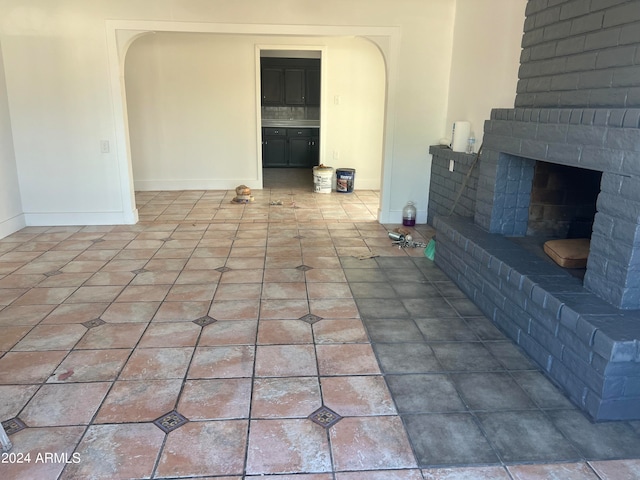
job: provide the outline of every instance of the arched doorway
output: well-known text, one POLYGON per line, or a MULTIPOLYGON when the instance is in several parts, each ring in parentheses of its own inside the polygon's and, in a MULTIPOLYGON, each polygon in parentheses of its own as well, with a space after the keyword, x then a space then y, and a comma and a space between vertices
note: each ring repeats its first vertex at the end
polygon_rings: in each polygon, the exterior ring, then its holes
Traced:
MULTIPOLYGON (((113 82, 112 89, 117 120, 120 112, 122 116, 122 123, 117 125, 117 139, 118 157, 121 167, 121 179, 123 203, 132 205, 132 218, 136 218, 134 193, 135 189, 132 159, 132 149, 127 101, 129 85, 125 85, 125 62, 128 50, 136 39, 145 39, 145 33, 155 32, 171 33, 178 37, 182 34, 194 34, 206 43, 205 37, 214 37, 218 40, 238 36, 243 38, 264 36, 263 42, 279 37, 273 32, 274 26, 240 25, 200 25, 159 22, 108 22, 110 33, 110 53, 112 78, 118 80, 113 82), (270 31, 265 35, 265 29, 270 31)), ((385 211, 386 196, 389 176, 384 174, 390 170, 392 158, 390 150, 391 140, 393 136, 393 122, 389 122, 393 109, 393 80, 388 75, 390 60, 393 56, 393 46, 397 39, 397 32, 394 28, 374 27, 362 29, 361 33, 376 36, 376 45, 362 38, 343 36, 355 27, 332 27, 329 36, 323 27, 315 27, 316 32, 329 43, 338 44, 341 38, 348 38, 352 41, 357 41, 375 51, 382 71, 385 97, 381 101, 379 162, 378 171, 382 172, 378 181, 381 193, 380 213, 385 211)), ((254 116, 253 158, 259 159, 257 152, 260 146, 259 123, 254 116)), ((226 188, 239 183, 233 175, 227 175, 223 180, 227 182, 224 186, 208 185, 197 186, 193 185, 187 188, 226 188)), ((301 33, 298 26, 278 26, 279 34, 301 33)), ((258 188, 262 177, 258 172, 258 163, 254 161, 255 167, 253 175, 258 188)), ((339 142, 339 138, 331 138, 331 128, 325 129, 327 137, 324 143, 339 142)), ((341 121, 349 123, 349 115, 344 115, 341 121)), ((329 95, 334 100, 334 105, 339 106, 339 100, 329 95)), ((185 188, 173 184, 172 188, 185 188)), ((309 32, 306 28, 304 33, 308 36, 309 32)), ((252 78, 255 83, 255 69, 252 78)), ((378 216, 384 220, 384 214, 378 216)), ((153 37, 161 38, 161 34, 153 37)), ((342 61, 348 63, 343 56, 342 61)), ((325 97, 325 102, 330 101, 325 97)))

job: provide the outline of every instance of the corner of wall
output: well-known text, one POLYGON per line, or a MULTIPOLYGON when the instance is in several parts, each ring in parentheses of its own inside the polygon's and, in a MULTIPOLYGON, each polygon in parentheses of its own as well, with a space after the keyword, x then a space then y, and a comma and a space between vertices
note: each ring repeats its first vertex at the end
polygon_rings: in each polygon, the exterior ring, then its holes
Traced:
POLYGON ((2 46, 0 40, 0 170, 4 173, 0 178, 0 238, 3 238, 25 227, 25 220, 22 208, 22 202, 19 185, 19 179, 17 169, 17 162, 13 142, 13 135, 9 107, 9 100, 6 82, 2 46))
POLYGON ((26 226, 26 222, 24 214, 20 214, 18 215, 0 222, 0 239, 4 238, 20 230, 26 226))

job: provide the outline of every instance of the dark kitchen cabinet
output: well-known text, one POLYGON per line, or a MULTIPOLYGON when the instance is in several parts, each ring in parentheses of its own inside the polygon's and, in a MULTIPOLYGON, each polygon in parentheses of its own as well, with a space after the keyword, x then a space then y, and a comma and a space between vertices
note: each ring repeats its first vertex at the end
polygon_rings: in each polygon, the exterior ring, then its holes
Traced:
POLYGON ((310 138, 310 151, 312 166, 316 166, 319 165, 319 130, 315 129, 314 132, 310 138))
POLYGON ((284 68, 284 75, 285 105, 305 105, 305 92, 306 88, 305 77, 305 70, 302 68, 284 68))
POLYGON ((310 141, 306 138, 289 138, 289 167, 306 167, 310 166, 310 141))
POLYGON ((262 148, 263 160, 263 167, 288 167, 287 150, 287 143, 286 128, 263 128, 262 148))
POLYGON ((281 68, 271 67, 263 67, 261 73, 262 104, 265 105, 277 106, 282 104, 284 100, 284 73, 281 68))
POLYGON ((263 137, 262 141, 263 155, 263 167, 267 168, 272 167, 291 167, 310 168, 319 164, 319 134, 318 129, 312 128, 263 128, 263 137))
POLYGON ((261 74, 262 106, 320 106, 320 59, 307 59, 273 58, 261 58, 261 74))
POLYGON ((320 68, 311 67, 306 70, 305 75, 305 83, 306 97, 305 99, 306 105, 313 106, 320 106, 320 68))
POLYGON ((289 167, 310 167, 318 165, 319 157, 313 153, 317 153, 317 148, 314 148, 317 141, 317 134, 314 136, 314 129, 293 129, 289 128, 287 131, 287 136, 289 140, 289 167))

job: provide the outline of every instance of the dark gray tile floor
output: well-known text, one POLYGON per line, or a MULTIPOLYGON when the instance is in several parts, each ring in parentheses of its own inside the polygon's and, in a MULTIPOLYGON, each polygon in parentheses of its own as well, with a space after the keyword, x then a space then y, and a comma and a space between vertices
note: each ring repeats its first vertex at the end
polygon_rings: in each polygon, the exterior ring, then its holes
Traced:
POLYGON ((307 187, 311 192, 313 187, 313 174, 311 168, 262 168, 263 180, 263 188, 303 188, 307 187))
POLYGON ((386 381, 405 426, 420 466, 494 465, 532 462, 543 463, 634 458, 640 457, 640 422, 592 423, 546 378, 544 374, 515 344, 499 331, 434 263, 423 257, 381 257, 363 260, 343 257, 341 262, 386 381))

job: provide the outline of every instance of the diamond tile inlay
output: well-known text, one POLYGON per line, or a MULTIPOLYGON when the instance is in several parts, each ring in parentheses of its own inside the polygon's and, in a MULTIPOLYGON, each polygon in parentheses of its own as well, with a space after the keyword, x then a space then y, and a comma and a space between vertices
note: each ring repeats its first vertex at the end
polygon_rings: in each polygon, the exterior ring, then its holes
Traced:
POLYGON ((94 319, 83 322, 82 321, 82 325, 89 329, 102 325, 106 323, 105 321, 99 318, 94 319))
POLYGON ((137 274, 136 275, 149 272, 150 271, 143 268, 139 269, 137 269, 130 272, 135 274, 137 274))
POLYGON ((166 433, 169 433, 174 430, 187 423, 189 419, 187 419, 175 410, 164 415, 153 422, 157 426, 166 433))
POLYGON ((338 414, 327 407, 323 406, 311 414, 308 418, 315 423, 325 428, 329 428, 343 418, 338 414))
POLYGON ((312 269, 314 268, 303 264, 296 267, 295 268, 300 271, 307 271, 312 269))
POLYGON ((202 327, 204 327, 213 323, 217 322, 217 320, 216 319, 209 316, 204 316, 192 321, 194 323, 202 327))
POLYGON ((46 277, 50 277, 62 274, 62 272, 57 270, 56 271, 52 271, 44 273, 44 274, 46 277))
POLYGON ((94 243, 100 243, 106 241, 102 238, 98 238, 91 241, 94 243))
POLYGON ((7 435, 11 435, 26 428, 26 426, 18 417, 14 417, 1 423, 7 435))
POLYGON ((215 270, 222 273, 227 272, 231 270, 233 270, 229 267, 224 266, 222 267, 216 268, 215 270))
POLYGON ((323 319, 324 318, 313 314, 309 313, 301 317, 299 317, 299 319, 312 325, 323 319))

